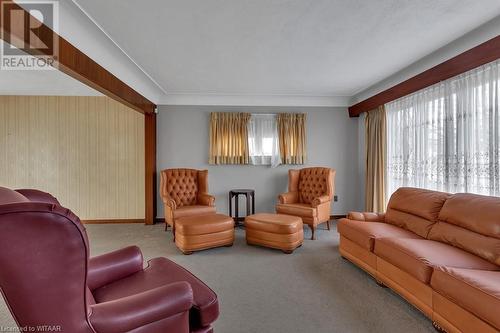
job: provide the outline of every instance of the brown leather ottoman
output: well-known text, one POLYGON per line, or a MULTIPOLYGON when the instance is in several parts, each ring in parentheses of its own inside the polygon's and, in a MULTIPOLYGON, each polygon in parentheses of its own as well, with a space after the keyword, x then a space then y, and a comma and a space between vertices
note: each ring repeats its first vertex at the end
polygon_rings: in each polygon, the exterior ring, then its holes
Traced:
POLYGON ((303 239, 303 223, 301 218, 294 216, 277 214, 261 213, 260 214, 250 215, 245 218, 245 227, 247 244, 256 245, 272 248, 279 249, 288 254, 293 252, 298 247, 302 245, 303 239))
POLYGON ((175 243, 180 250, 185 254, 190 254, 194 251, 198 251, 221 246, 232 246, 234 239, 234 222, 231 217, 221 214, 210 214, 206 215, 202 215, 179 218, 175 220, 175 243))

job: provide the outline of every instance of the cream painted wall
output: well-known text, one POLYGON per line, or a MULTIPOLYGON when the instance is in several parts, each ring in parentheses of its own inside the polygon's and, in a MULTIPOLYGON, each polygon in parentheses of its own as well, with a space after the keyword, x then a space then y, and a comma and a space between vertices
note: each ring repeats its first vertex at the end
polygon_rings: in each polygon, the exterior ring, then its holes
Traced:
MULTIPOLYGON (((348 118, 347 108, 311 107, 251 107, 207 106, 160 106, 157 122, 158 169, 181 167, 208 169, 210 193, 216 196, 217 211, 224 213, 228 212, 228 190, 236 188, 251 188, 256 190, 256 211, 273 211, 277 195, 287 189, 287 173, 289 168, 300 168, 300 166, 283 165, 273 169, 268 166, 236 165, 213 166, 208 164, 209 113, 213 111, 242 111, 254 113, 295 112, 307 112, 307 134, 308 162, 306 166, 328 166, 336 169, 336 193, 340 201, 333 203, 333 214, 343 214, 351 210, 359 210, 362 206, 359 201, 358 146, 358 118, 348 118)), ((162 200, 158 197, 158 216, 163 217, 162 200)), ((243 199, 241 199, 242 213, 244 209, 243 199)))
POLYGON ((43 96, 0 96, 0 185, 12 188, 36 188, 49 192, 57 197, 63 206, 71 209, 82 219, 144 219, 144 116, 137 112, 107 97, 65 97, 43 96))

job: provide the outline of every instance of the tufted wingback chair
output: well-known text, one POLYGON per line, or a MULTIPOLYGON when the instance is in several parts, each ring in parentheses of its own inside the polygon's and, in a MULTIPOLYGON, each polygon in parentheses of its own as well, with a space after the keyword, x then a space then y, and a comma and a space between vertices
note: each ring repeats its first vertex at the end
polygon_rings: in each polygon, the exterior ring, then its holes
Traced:
POLYGON ((160 194, 164 203, 165 223, 165 230, 167 230, 169 225, 172 227, 172 231, 175 232, 175 219, 183 217, 216 213, 215 198, 208 194, 208 170, 182 169, 166 169, 161 172, 160 194))
POLYGON ((166 332, 193 333, 212 332, 211 323, 218 317, 218 303, 216 294, 189 272, 166 258, 156 258, 149 261, 147 269, 143 269, 143 257, 138 247, 132 246, 95 257, 89 258, 89 246, 85 229, 76 215, 60 205, 56 198, 47 193, 35 190, 11 190, 0 186, 0 290, 18 326, 29 330, 44 326, 47 330, 71 333, 166 332))
POLYGON ((289 170, 289 177, 288 192, 281 194, 278 198, 279 202, 276 206, 276 213, 281 214, 292 215, 301 217, 304 223, 311 227, 312 235, 311 239, 315 239, 315 230, 318 225, 325 222, 327 223, 328 230, 330 230, 330 226, 329 222, 330 218, 331 204, 334 194, 334 188, 335 170, 330 168, 317 167, 307 168, 297 170, 289 170))

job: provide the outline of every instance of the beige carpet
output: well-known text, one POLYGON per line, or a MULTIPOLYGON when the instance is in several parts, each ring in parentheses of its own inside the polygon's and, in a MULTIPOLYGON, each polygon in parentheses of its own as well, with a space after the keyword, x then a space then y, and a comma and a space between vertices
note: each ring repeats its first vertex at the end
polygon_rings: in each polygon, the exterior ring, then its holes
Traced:
MULTIPOLYGON (((146 259, 161 256, 166 256, 187 268, 207 283, 218 294, 222 313, 215 325, 216 333, 235 333, 312 332, 316 333, 381 332, 398 333, 434 332, 431 322, 401 298, 389 290, 379 287, 370 276, 340 257, 338 251, 338 235, 336 231, 319 230, 317 241, 305 240, 303 246, 288 256, 279 251, 245 245, 244 230, 238 229, 236 242, 233 247, 210 250, 187 256, 182 255, 173 244, 170 233, 164 233, 162 225, 148 226, 137 224, 87 225, 91 246, 92 256, 129 245, 135 244, 141 247, 146 259)), ((2 300, 0 306, 0 329, 15 324, 2 300)))

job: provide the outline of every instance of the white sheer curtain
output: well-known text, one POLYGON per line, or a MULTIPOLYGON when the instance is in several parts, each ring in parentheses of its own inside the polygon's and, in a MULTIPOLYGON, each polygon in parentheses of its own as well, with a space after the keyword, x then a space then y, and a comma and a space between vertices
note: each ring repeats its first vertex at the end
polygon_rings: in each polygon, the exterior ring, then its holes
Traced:
POLYGON ((278 166, 281 162, 279 151, 279 147, 276 114, 252 114, 248 126, 248 135, 249 147, 250 163, 256 165, 270 165, 274 167, 278 166))
POLYGON ((411 186, 451 192, 468 192, 487 195, 500 196, 500 147, 499 78, 500 61, 495 61, 420 91, 387 104, 387 191, 388 197, 400 186, 411 186))

